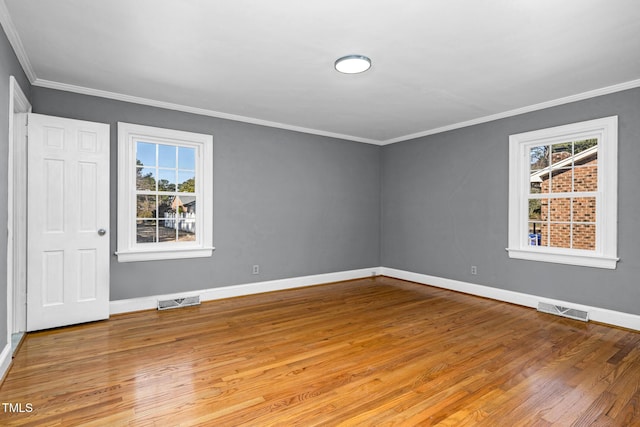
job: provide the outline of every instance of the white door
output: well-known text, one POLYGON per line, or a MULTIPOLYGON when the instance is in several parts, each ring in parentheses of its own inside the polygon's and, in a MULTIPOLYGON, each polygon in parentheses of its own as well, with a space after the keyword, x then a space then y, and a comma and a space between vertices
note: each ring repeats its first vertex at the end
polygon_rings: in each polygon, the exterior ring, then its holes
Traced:
POLYGON ((31 331, 109 318, 109 125, 34 114, 28 114, 28 190, 27 306, 27 330, 31 331))

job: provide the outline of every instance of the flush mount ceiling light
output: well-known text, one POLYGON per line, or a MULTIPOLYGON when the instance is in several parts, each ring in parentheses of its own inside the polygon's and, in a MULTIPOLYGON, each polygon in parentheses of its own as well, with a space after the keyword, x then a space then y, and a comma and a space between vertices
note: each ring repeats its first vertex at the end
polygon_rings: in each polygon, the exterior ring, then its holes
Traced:
POLYGON ((336 60, 334 65, 337 71, 348 74, 354 74, 363 72, 367 70, 371 67, 371 61, 368 57, 361 55, 347 55, 336 60))

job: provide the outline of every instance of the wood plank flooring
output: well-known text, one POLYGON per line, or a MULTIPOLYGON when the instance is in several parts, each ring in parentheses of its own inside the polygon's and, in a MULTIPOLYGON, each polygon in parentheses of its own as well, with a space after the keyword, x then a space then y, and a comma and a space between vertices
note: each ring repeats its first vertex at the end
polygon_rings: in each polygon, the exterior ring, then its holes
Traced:
POLYGON ((640 333, 543 314, 534 310, 398 280, 380 277, 209 302, 200 306, 159 312, 149 311, 114 316, 106 321, 28 334, 0 390, 0 402, 32 406, 32 412, 12 413, 0 409, 0 425, 66 426, 81 425, 189 426, 194 425, 229 426, 438 425, 535 426, 640 425, 640 333))

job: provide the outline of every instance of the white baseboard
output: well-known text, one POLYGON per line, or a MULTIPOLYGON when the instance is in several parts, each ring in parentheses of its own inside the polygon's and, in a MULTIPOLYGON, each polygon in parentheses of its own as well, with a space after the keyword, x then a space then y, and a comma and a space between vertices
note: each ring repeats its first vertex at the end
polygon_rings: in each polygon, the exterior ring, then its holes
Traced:
POLYGON ((157 308, 157 301, 176 298, 200 295, 201 301, 206 301, 241 296, 294 288, 317 285, 347 280, 369 277, 374 273, 380 275, 381 267, 370 268, 323 274, 251 283, 228 286, 201 290, 181 292, 177 293, 111 301, 110 306, 110 314, 116 314, 157 308))
POLYGON ((12 353, 11 342, 8 342, 0 354, 0 383, 4 378, 11 364, 12 360, 12 353))
POLYGON ((483 297, 533 308, 537 308, 539 302, 543 302, 588 311, 590 320, 598 322, 640 331, 640 316, 628 313, 620 312, 602 308, 590 306, 533 295, 465 282, 390 268, 380 267, 380 274, 386 276, 415 282, 483 297))
POLYGON ((591 306, 496 288, 487 286, 384 267, 373 267, 363 269, 259 282, 200 290, 112 301, 110 303, 110 314, 116 314, 157 308, 157 300, 200 295, 201 301, 206 301, 316 285, 346 280, 370 277, 372 273, 424 284, 528 307, 536 308, 539 302, 543 302, 588 311, 591 320, 607 324, 640 331, 640 316, 632 314, 591 306))

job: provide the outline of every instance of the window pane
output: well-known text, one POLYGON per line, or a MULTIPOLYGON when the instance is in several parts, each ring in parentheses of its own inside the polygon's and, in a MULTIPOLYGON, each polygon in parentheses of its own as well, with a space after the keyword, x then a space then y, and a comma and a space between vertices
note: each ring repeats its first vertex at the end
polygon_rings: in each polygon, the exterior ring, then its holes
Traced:
POLYGON ((136 243, 154 243, 156 240, 156 232, 157 220, 137 220, 136 223, 136 243))
POLYGON ((541 218, 539 218, 543 221, 547 221, 549 218, 549 199, 544 198, 546 199, 540 199, 541 205, 541 218))
MULTIPOLYGON (((161 228, 167 229, 164 234, 166 235, 168 233, 168 229, 173 230, 173 238, 175 241, 175 231, 176 227, 177 217, 175 210, 171 209, 165 211, 160 219, 161 219, 160 224, 161 228)), ((173 205, 173 198, 172 196, 171 201, 173 205)))
POLYGON ((573 248, 578 249, 591 250, 595 250, 596 234, 596 226, 593 224, 573 224, 573 248))
POLYGON ((195 171, 195 149, 186 147, 178 147, 178 168, 184 170, 188 170, 195 171))
POLYGON ((534 171, 542 169, 549 166, 549 161, 548 156, 549 146, 537 146, 535 147, 531 147, 529 152, 530 162, 530 171, 534 171))
POLYGON ((560 168, 554 170, 552 174, 551 181, 551 192, 553 193, 572 192, 572 184, 573 170, 570 168, 560 168))
POLYGON ((542 182, 540 181, 535 181, 532 179, 530 183, 530 194, 540 194, 542 191, 542 182))
POLYGON ((138 167, 136 170, 136 190, 144 190, 155 191, 156 189, 155 168, 142 168, 138 167))
POLYGON ((195 220, 195 216, 193 215, 186 214, 187 218, 179 221, 178 234, 178 241, 195 241, 196 239, 195 220))
POLYGON ((585 151, 597 146, 598 142, 598 138, 592 138, 594 139, 590 139, 581 141, 575 141, 574 144, 574 154, 577 155, 585 151))
POLYGON ((550 246, 560 248, 571 248, 571 228, 570 224, 563 224, 551 223, 549 232, 550 246))
POLYGON ((530 176, 530 190, 531 194, 549 193, 550 189, 550 183, 549 179, 550 175, 549 173, 543 173, 540 172, 536 173, 532 173, 530 176))
POLYGON ((136 202, 137 207, 136 218, 155 218, 156 208, 156 196, 148 195, 138 195, 136 198, 137 204, 136 202))
POLYGON ((575 198, 573 201, 573 222, 596 222, 596 197, 587 197, 585 198, 575 198))
POLYGON ((158 166, 165 168, 176 168, 176 159, 177 147, 169 145, 158 145, 158 166))
POLYGON ((159 223, 158 234, 159 242, 176 242, 176 225, 177 221, 173 218, 169 219, 160 220, 159 223))
POLYGON ((545 223, 533 222, 529 222, 528 227, 528 246, 542 246, 542 228, 545 223))
POLYGON ((582 166, 577 166, 574 170, 574 191, 579 192, 584 192, 597 191, 597 183, 598 179, 597 166, 597 159, 594 160, 582 166))
POLYGON ((549 212, 551 221, 562 221, 567 222, 571 221, 571 198, 560 198, 556 199, 549 199, 549 212))
POLYGON ((567 142, 565 143, 555 144, 551 146, 552 154, 551 153, 552 161, 552 165, 557 165, 562 162, 563 163, 562 167, 571 167, 572 165, 571 161, 573 145, 572 142, 567 142), (567 162, 564 161, 567 160, 567 162))
POLYGON ((156 158, 156 144, 147 143, 143 142, 137 142, 136 147, 136 166, 155 166, 156 158))
POLYGON ((178 191, 183 192, 195 192, 195 174, 191 171, 187 172, 183 171, 178 171, 178 191))
POLYGON ((548 246, 549 244, 549 224, 547 223, 541 223, 540 225, 539 223, 540 229, 540 231, 538 231, 541 235, 541 246, 548 246))
POLYGON ((184 214, 188 213, 191 214, 195 214, 196 210, 196 196, 189 196, 181 195, 176 197, 172 205, 175 211, 180 214, 184 214))
POLYGON ((175 212, 175 211, 172 205, 175 196, 168 196, 158 196, 158 218, 161 219, 165 218, 167 214, 171 214, 175 212))
POLYGON ((539 199, 529 199, 528 203, 529 219, 530 220, 540 220, 542 219, 541 212, 541 200, 539 199))
POLYGON ((158 191, 176 191, 176 173, 175 169, 158 169, 158 191))

